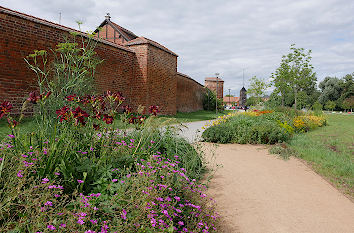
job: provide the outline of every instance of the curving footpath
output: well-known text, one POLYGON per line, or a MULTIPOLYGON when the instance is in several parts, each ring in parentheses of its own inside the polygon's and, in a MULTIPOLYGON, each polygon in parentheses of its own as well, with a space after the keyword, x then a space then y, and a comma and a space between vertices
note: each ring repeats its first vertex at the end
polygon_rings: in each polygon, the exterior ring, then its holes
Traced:
MULTIPOLYGON (((223 232, 261 233, 354 233, 354 203, 352 202, 320 176, 313 171, 297 158, 292 158, 286 161, 274 155, 269 154, 267 149, 263 146, 230 144, 216 146, 210 143, 202 143, 205 152, 210 162, 214 161, 221 166, 216 172, 209 185, 209 194, 217 201, 219 213, 222 217, 223 232)), ((180 134, 192 141, 199 136, 192 137, 197 127, 201 128, 206 122, 195 122, 186 124, 187 128, 180 134)))

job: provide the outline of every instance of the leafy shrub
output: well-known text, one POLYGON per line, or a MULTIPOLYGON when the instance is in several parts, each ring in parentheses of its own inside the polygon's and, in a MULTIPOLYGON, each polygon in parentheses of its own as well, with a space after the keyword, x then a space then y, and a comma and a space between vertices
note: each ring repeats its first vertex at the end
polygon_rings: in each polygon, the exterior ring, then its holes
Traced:
POLYGON ((262 116, 268 115, 266 114, 256 117, 243 114, 233 117, 227 122, 223 124, 211 127, 205 130, 202 135, 203 139, 206 141, 222 143, 238 143, 243 144, 247 143, 256 144, 273 144, 279 142, 286 141, 290 137, 290 133, 289 133, 276 122, 268 119, 262 116))

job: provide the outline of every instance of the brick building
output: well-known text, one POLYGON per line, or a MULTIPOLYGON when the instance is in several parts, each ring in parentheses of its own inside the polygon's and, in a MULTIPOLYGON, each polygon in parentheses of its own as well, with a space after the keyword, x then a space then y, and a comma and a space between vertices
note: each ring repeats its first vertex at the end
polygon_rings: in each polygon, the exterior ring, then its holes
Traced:
MULTIPOLYGON (((188 76, 177 72, 177 63, 178 55, 156 42, 145 37, 141 37, 111 21, 108 14, 100 26, 103 30, 97 31, 97 45, 95 50, 99 58, 105 61, 97 67, 94 83, 96 92, 101 93, 107 90, 122 92, 126 99, 124 104, 128 104, 135 108, 139 105, 147 106, 156 105, 160 106, 161 114, 174 114, 178 111, 189 112, 203 109, 202 98, 204 87, 188 76)), ((0 6, 0 26, 1 30, 0 43, 0 101, 9 100, 14 104, 14 110, 18 112, 23 102, 27 97, 29 92, 37 89, 35 74, 27 68, 24 58, 35 50, 48 50, 55 49, 57 44, 63 42, 63 38, 70 35, 70 32, 76 32, 87 38, 86 34, 71 28, 6 8, 0 6)))
POLYGON ((209 77, 205 78, 205 87, 216 93, 217 93, 217 98, 222 99, 223 97, 223 89, 224 81, 221 79, 217 77, 209 77))

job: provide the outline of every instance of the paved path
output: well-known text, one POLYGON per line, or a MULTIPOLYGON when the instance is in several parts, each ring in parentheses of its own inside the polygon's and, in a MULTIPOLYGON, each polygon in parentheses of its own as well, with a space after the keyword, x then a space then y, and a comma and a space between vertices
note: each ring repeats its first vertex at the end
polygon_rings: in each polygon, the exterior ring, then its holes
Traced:
POLYGON ((185 127, 180 128, 183 130, 178 134, 181 136, 187 139, 190 143, 194 143, 195 142, 200 141, 202 132, 205 131, 201 128, 207 123, 211 121, 208 120, 206 121, 200 121, 187 123, 183 123, 183 124, 185 127))
MULTIPOLYGON (((219 213, 223 218, 224 232, 260 233, 354 233, 354 204, 326 181, 299 160, 295 158, 285 161, 273 155, 268 154, 267 150, 262 146, 231 144, 217 146, 215 156, 216 162, 221 165, 211 182, 209 190, 209 194, 217 200, 219 213)), ((212 144, 203 143, 204 149, 207 153, 209 158, 212 158, 212 144)))

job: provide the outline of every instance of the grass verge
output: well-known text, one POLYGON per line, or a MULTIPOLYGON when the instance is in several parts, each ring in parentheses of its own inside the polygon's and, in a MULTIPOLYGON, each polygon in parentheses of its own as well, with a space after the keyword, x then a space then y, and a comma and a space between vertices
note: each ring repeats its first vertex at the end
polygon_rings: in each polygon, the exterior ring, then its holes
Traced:
POLYGON ((327 115, 328 122, 328 126, 319 128, 304 134, 295 135, 289 142, 288 146, 297 156, 306 161, 314 168, 314 170, 329 180, 333 184, 354 200, 354 120, 354 116, 346 115, 327 115))
POLYGON ((199 111, 186 113, 179 112, 175 115, 169 116, 162 116, 160 117, 167 118, 175 118, 178 123, 192 122, 197 121, 202 121, 215 119, 219 116, 221 116, 227 114, 228 111, 224 111, 220 112, 216 115, 215 111, 208 111, 203 110, 199 111))

